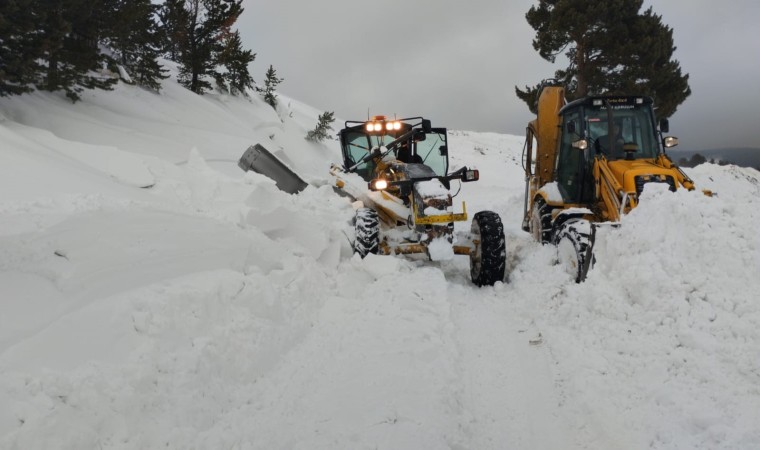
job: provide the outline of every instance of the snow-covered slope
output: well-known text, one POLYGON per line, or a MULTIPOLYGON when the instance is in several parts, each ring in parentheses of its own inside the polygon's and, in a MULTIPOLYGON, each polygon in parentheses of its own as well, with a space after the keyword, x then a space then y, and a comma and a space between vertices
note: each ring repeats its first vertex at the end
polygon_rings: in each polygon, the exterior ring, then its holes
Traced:
POLYGON ((192 94, 168 80, 160 96, 123 84, 113 92, 89 93, 76 105, 56 95, 37 93, 0 101, 0 449, 158 448, 197 449, 438 449, 752 449, 760 447, 760 231, 760 173, 750 169, 703 165, 689 172, 699 186, 719 192, 711 199, 696 192, 666 192, 647 188, 641 206, 623 220, 623 227, 598 232, 596 263, 585 284, 576 285, 553 262, 553 249, 536 244, 521 230, 524 184, 521 166, 522 137, 455 131, 449 136, 452 169, 465 165, 478 167, 482 180, 461 186, 470 213, 487 208, 501 214, 508 241, 508 276, 494 287, 476 288, 470 284, 466 258, 435 264, 392 257, 356 258, 350 251, 352 205, 331 191, 328 164, 340 161, 337 143, 313 144, 302 139, 322 112, 284 97, 277 112, 260 100, 192 94), (279 192, 270 179, 238 169, 237 159, 252 144, 262 143, 312 184, 295 197, 279 192))

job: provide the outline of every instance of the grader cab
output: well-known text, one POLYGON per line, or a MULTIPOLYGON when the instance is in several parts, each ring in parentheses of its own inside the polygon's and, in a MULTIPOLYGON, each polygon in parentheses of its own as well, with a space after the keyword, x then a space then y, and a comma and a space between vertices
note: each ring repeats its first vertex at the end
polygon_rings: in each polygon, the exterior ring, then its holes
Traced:
POLYGON ((472 282, 479 286, 491 285, 504 279, 506 254, 503 227, 500 217, 495 212, 485 211, 475 213, 469 232, 455 232, 455 222, 467 221, 468 217, 464 201, 456 212, 450 183, 478 181, 478 171, 464 167, 449 173, 447 132, 445 128, 433 128, 429 120, 420 117, 392 120, 380 115, 364 122, 348 121, 339 134, 343 158, 343 166, 333 165, 330 170, 336 181, 336 188, 364 205, 356 211, 354 251, 363 257, 370 253, 383 254, 421 255, 432 261, 449 260, 455 255, 469 255, 472 282))

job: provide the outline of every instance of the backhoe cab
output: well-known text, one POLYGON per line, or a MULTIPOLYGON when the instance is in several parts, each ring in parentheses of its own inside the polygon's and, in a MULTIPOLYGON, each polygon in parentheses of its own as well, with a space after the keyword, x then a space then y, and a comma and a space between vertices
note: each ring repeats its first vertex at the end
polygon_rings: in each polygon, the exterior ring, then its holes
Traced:
POLYGON ((678 144, 677 138, 662 135, 668 131, 667 121, 656 122, 651 98, 643 96, 592 96, 565 103, 564 87, 545 85, 538 96, 538 116, 527 127, 524 167, 526 174, 526 190, 523 229, 530 232, 539 242, 557 244, 560 259, 579 282, 583 280, 593 260, 593 246, 597 223, 604 222, 618 223, 623 215, 636 207, 645 183, 666 183, 673 192, 678 188, 694 189, 694 183, 667 156, 664 150, 678 144))
POLYGON ((339 133, 343 159, 343 166, 333 165, 330 170, 340 191, 363 203, 356 213, 354 251, 363 257, 369 253, 390 254, 421 254, 434 261, 451 259, 455 254, 470 255, 472 281, 479 286, 492 285, 504 277, 506 253, 502 222, 498 214, 490 211, 478 212, 473 219, 469 233, 454 233, 454 223, 468 219, 464 201, 460 212, 455 212, 450 187, 452 181, 469 182, 478 180, 478 171, 464 167, 449 174, 447 130, 443 128, 433 128, 429 120, 419 117, 394 120, 380 115, 364 122, 348 121, 339 133))

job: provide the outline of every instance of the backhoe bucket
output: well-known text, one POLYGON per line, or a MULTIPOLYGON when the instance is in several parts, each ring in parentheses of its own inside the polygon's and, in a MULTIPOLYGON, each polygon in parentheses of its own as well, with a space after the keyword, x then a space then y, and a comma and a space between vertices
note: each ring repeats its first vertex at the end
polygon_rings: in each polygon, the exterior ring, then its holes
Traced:
POLYGON ((237 164, 242 170, 247 171, 251 170, 268 177, 275 181, 278 188, 283 191, 292 194, 298 193, 306 188, 308 184, 281 161, 260 144, 256 144, 247 149, 237 164))

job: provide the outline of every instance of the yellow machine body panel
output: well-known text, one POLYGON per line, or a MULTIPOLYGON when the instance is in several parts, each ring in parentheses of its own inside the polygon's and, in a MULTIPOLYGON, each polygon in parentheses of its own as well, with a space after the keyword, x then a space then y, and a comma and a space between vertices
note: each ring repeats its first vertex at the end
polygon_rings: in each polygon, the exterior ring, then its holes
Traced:
MULTIPOLYGON (((542 226, 545 241, 549 214, 552 221, 564 210, 586 209, 581 216, 594 222, 616 221, 636 206, 644 184, 654 182, 667 184, 672 191, 681 188, 694 189, 694 184, 684 172, 674 164, 664 152, 665 142, 678 142, 675 138, 661 138, 654 117, 651 98, 628 96, 610 96, 588 97, 568 103, 564 99, 565 89, 559 86, 543 86, 537 100, 537 117, 527 125, 524 164, 526 175, 525 210, 523 229, 532 233, 531 227, 542 226), (538 214, 533 211, 536 205, 544 209, 538 214)), ((532 232, 537 238, 540 233, 532 232)))
POLYGON ((537 104, 538 117, 529 124, 537 141, 536 164, 535 173, 538 187, 553 181, 556 156, 560 131, 560 117, 558 113, 565 103, 565 89, 557 86, 547 86, 542 91, 537 104))

